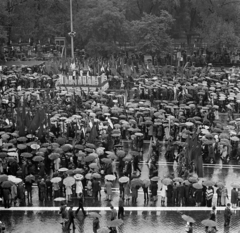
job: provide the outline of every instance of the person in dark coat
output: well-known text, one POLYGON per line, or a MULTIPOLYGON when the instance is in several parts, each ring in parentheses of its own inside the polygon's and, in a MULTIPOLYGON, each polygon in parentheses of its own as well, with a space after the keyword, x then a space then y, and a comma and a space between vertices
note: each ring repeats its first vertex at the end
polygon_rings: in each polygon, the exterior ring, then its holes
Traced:
POLYGON ((21 206, 25 205, 25 190, 24 183, 22 182, 18 184, 17 189, 17 195, 19 199, 20 205, 21 206))
POLYGON ((170 183, 167 187, 167 191, 166 189, 167 195, 167 206, 171 206, 173 203, 172 204, 173 196, 173 185, 171 184, 170 183))
POLYGON ((46 198, 47 200, 49 198, 51 201, 52 197, 52 183, 49 178, 50 177, 47 177, 46 182, 46 198))
POLYGON ((96 178, 93 178, 92 187, 92 189, 94 201, 98 201, 98 193, 101 188, 99 181, 98 182, 96 178))
POLYGON ((178 201, 177 205, 180 206, 184 206, 185 204, 185 200, 184 196, 185 190, 184 186, 180 183, 179 184, 177 187, 177 192, 178 196, 177 201, 178 201))
POLYGON ((4 206, 6 208, 10 208, 10 199, 11 189, 9 188, 3 188, 3 192, 4 206))
POLYGON ((46 197, 46 184, 44 180, 45 179, 41 179, 40 183, 39 184, 39 190, 40 194, 39 197, 40 201, 44 201, 46 197))
POLYGON ((203 194, 202 189, 197 189, 194 194, 196 203, 196 206, 201 206, 203 194))
POLYGON ((79 195, 79 205, 77 210, 76 211, 76 215, 77 215, 80 209, 81 209, 84 216, 84 217, 87 216, 87 215, 84 209, 83 204, 84 200, 83 202, 83 195, 81 192, 79 195))
POLYGON ((75 224, 74 220, 75 216, 74 215, 73 206, 71 205, 68 211, 68 216, 69 220, 67 228, 69 231, 71 224, 73 225, 73 229, 75 229, 75 224))
POLYGON ((237 207, 238 199, 238 193, 236 189, 237 188, 233 188, 231 191, 231 203, 233 208, 236 208, 237 207))
POLYGON ((10 175, 16 176, 17 174, 18 167, 17 160, 16 162, 15 160, 11 162, 9 172, 12 174, 10 175))
POLYGON ((185 206, 188 206, 189 192, 189 185, 184 184, 184 198, 185 206))
POLYGON ((150 188, 151 188, 151 192, 153 199, 153 201, 157 201, 157 196, 158 186, 157 182, 152 182, 150 188))
POLYGON ((32 203, 32 181, 28 180, 30 181, 26 181, 25 183, 25 187, 27 192, 27 199, 29 203, 32 203))
POLYGON ((232 214, 232 211, 230 209, 230 203, 228 203, 227 206, 224 211, 224 225, 225 227, 229 226, 232 214))

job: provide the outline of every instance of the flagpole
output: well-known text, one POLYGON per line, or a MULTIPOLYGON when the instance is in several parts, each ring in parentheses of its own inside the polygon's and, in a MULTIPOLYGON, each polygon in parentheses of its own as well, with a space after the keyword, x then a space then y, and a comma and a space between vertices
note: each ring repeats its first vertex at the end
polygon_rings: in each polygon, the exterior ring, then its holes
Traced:
MULTIPOLYGON (((71 33, 73 33, 73 19, 72 4, 72 0, 70 0, 70 19, 71 33)), ((74 37, 75 36, 71 35, 71 54, 73 60, 74 58, 74 37)))

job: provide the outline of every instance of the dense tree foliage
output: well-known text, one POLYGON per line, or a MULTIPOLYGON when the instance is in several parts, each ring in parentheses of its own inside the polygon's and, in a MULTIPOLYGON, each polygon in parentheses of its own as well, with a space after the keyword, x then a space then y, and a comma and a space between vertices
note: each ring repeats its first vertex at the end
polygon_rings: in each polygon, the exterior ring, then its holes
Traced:
MULTIPOLYGON (((171 48, 172 39, 179 39, 184 40, 187 45, 193 43, 192 38, 197 35, 201 38, 213 49, 219 50, 223 47, 237 47, 239 43, 240 27, 240 20, 239 16, 240 4, 240 0, 73 0, 74 30, 76 32, 75 43, 76 47, 80 49, 85 48, 90 54, 95 56, 102 55, 107 56, 111 53, 117 51, 122 47, 128 46, 133 47, 144 53, 155 54, 168 52, 171 48)), ((18 42, 19 40, 27 42, 31 37, 34 42, 40 41, 43 43, 56 36, 66 36, 69 40, 68 33, 70 31, 69 0, 0 0, 0 40, 18 42)))

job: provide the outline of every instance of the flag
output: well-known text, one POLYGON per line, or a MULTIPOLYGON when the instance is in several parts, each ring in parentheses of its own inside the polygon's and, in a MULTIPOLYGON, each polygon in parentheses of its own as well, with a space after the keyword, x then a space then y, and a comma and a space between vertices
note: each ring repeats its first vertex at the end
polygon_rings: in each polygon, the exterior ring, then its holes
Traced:
POLYGON ((96 139, 97 139, 98 135, 97 129, 95 124, 93 124, 93 126, 90 132, 90 134, 88 140, 89 143, 95 143, 96 139))

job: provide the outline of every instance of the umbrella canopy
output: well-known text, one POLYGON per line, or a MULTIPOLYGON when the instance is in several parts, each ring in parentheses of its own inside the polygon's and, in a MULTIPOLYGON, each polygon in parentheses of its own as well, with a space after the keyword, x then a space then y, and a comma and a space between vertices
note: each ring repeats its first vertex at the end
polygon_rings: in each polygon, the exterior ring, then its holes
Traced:
POLYGON ((206 186, 214 186, 216 182, 209 180, 205 180, 207 181, 203 181, 203 185, 206 186))
POLYGON ((205 226, 210 227, 216 227, 217 225, 217 223, 216 222, 209 219, 207 219, 200 222, 205 226))
POLYGON ((8 156, 9 155, 5 152, 0 152, 0 158, 4 158, 8 156))
POLYGON ((84 169, 80 168, 76 168, 74 171, 74 174, 83 174, 84 173, 84 169))
POLYGON ((149 187, 150 185, 150 180, 149 179, 145 179, 143 180, 143 184, 145 187, 149 187))
POLYGON ((172 180, 175 182, 179 182, 182 183, 184 180, 180 177, 176 177, 172 180))
POLYGON ((240 183, 233 183, 232 182, 231 187, 236 188, 240 188, 240 183))
POLYGON ((44 160, 45 159, 41 156, 35 156, 35 158, 34 156, 32 160, 36 162, 40 162, 44 160))
POLYGON ((93 169, 98 169, 99 168, 97 164, 98 163, 92 163, 88 166, 93 169))
POLYGON ((100 218, 101 216, 101 215, 95 212, 88 212, 88 216, 91 217, 96 218, 100 218))
POLYGON ((123 224, 123 220, 119 219, 116 219, 112 221, 107 224, 109 227, 117 227, 123 224))
POLYGON ((63 180, 63 184, 66 186, 73 186, 71 185, 75 184, 75 179, 72 177, 67 177, 63 180))
POLYGON ((0 183, 8 180, 8 176, 4 174, 2 175, 0 175, 0 183))
POLYGON ((106 175, 105 178, 105 180, 113 181, 116 180, 116 176, 112 175, 106 175))
POLYGON ((98 173, 93 173, 92 176, 93 178, 100 179, 101 177, 102 176, 98 173))
POLYGON ((60 156, 60 154, 58 153, 51 153, 48 157, 50 158, 48 159, 54 160, 58 159, 60 156))
POLYGON ((55 177, 51 179, 51 182, 54 183, 58 183, 63 179, 60 177, 55 177))
POLYGON ((118 150, 116 154, 118 155, 116 156, 123 157, 126 155, 125 151, 121 150, 118 150))
POLYGON ((172 179, 168 178, 164 178, 163 180, 162 178, 162 182, 161 180, 162 184, 163 184, 167 186, 167 185, 172 184, 173 180, 172 182, 172 179))
POLYGON ((21 152, 21 156, 26 158, 30 158, 34 155, 33 154, 26 152, 22 153, 21 152))
POLYGON ((98 228, 97 233, 109 233, 110 231, 110 229, 106 227, 103 227, 99 229, 98 228))
POLYGON ((60 172, 64 172, 68 171, 68 168, 63 167, 58 170, 60 172))
POLYGON ((198 183, 194 183, 193 186, 195 189, 202 189, 204 187, 202 185, 198 183))
POLYGON ((102 162, 106 164, 109 164, 113 161, 110 159, 104 158, 100 160, 102 161, 102 162))
POLYGON ((96 159, 96 157, 92 155, 89 155, 83 159, 85 160, 83 161, 87 162, 91 162, 96 159))
POLYGON ((9 180, 5 181, 4 181, 1 186, 3 187, 1 188, 9 188, 13 185, 15 184, 11 181, 7 181, 9 180))
POLYGON ((224 187, 226 185, 221 181, 220 181, 215 184, 219 187, 224 187))
POLYGON ((135 178, 131 181, 131 186, 134 187, 138 186, 142 186, 143 182, 141 179, 135 178))
POLYGON ((29 175, 25 178, 25 181, 30 182, 31 182, 35 181, 35 177, 33 175, 29 175))
POLYGON ((159 179, 159 177, 155 177, 157 176, 153 177, 152 176, 151 181, 157 182, 159 179))
POLYGON ((189 222, 194 223, 195 221, 193 218, 187 215, 182 215, 181 217, 187 222, 189 222))
POLYGON ((193 183, 197 183, 198 182, 198 178, 196 177, 190 177, 188 178, 189 182, 193 183))
POLYGON ((120 178, 119 177, 119 182, 122 183, 127 183, 129 181, 129 177, 124 176, 120 178))
POLYGON ((54 201, 59 202, 65 201, 67 199, 62 197, 58 197, 54 199, 54 201))

